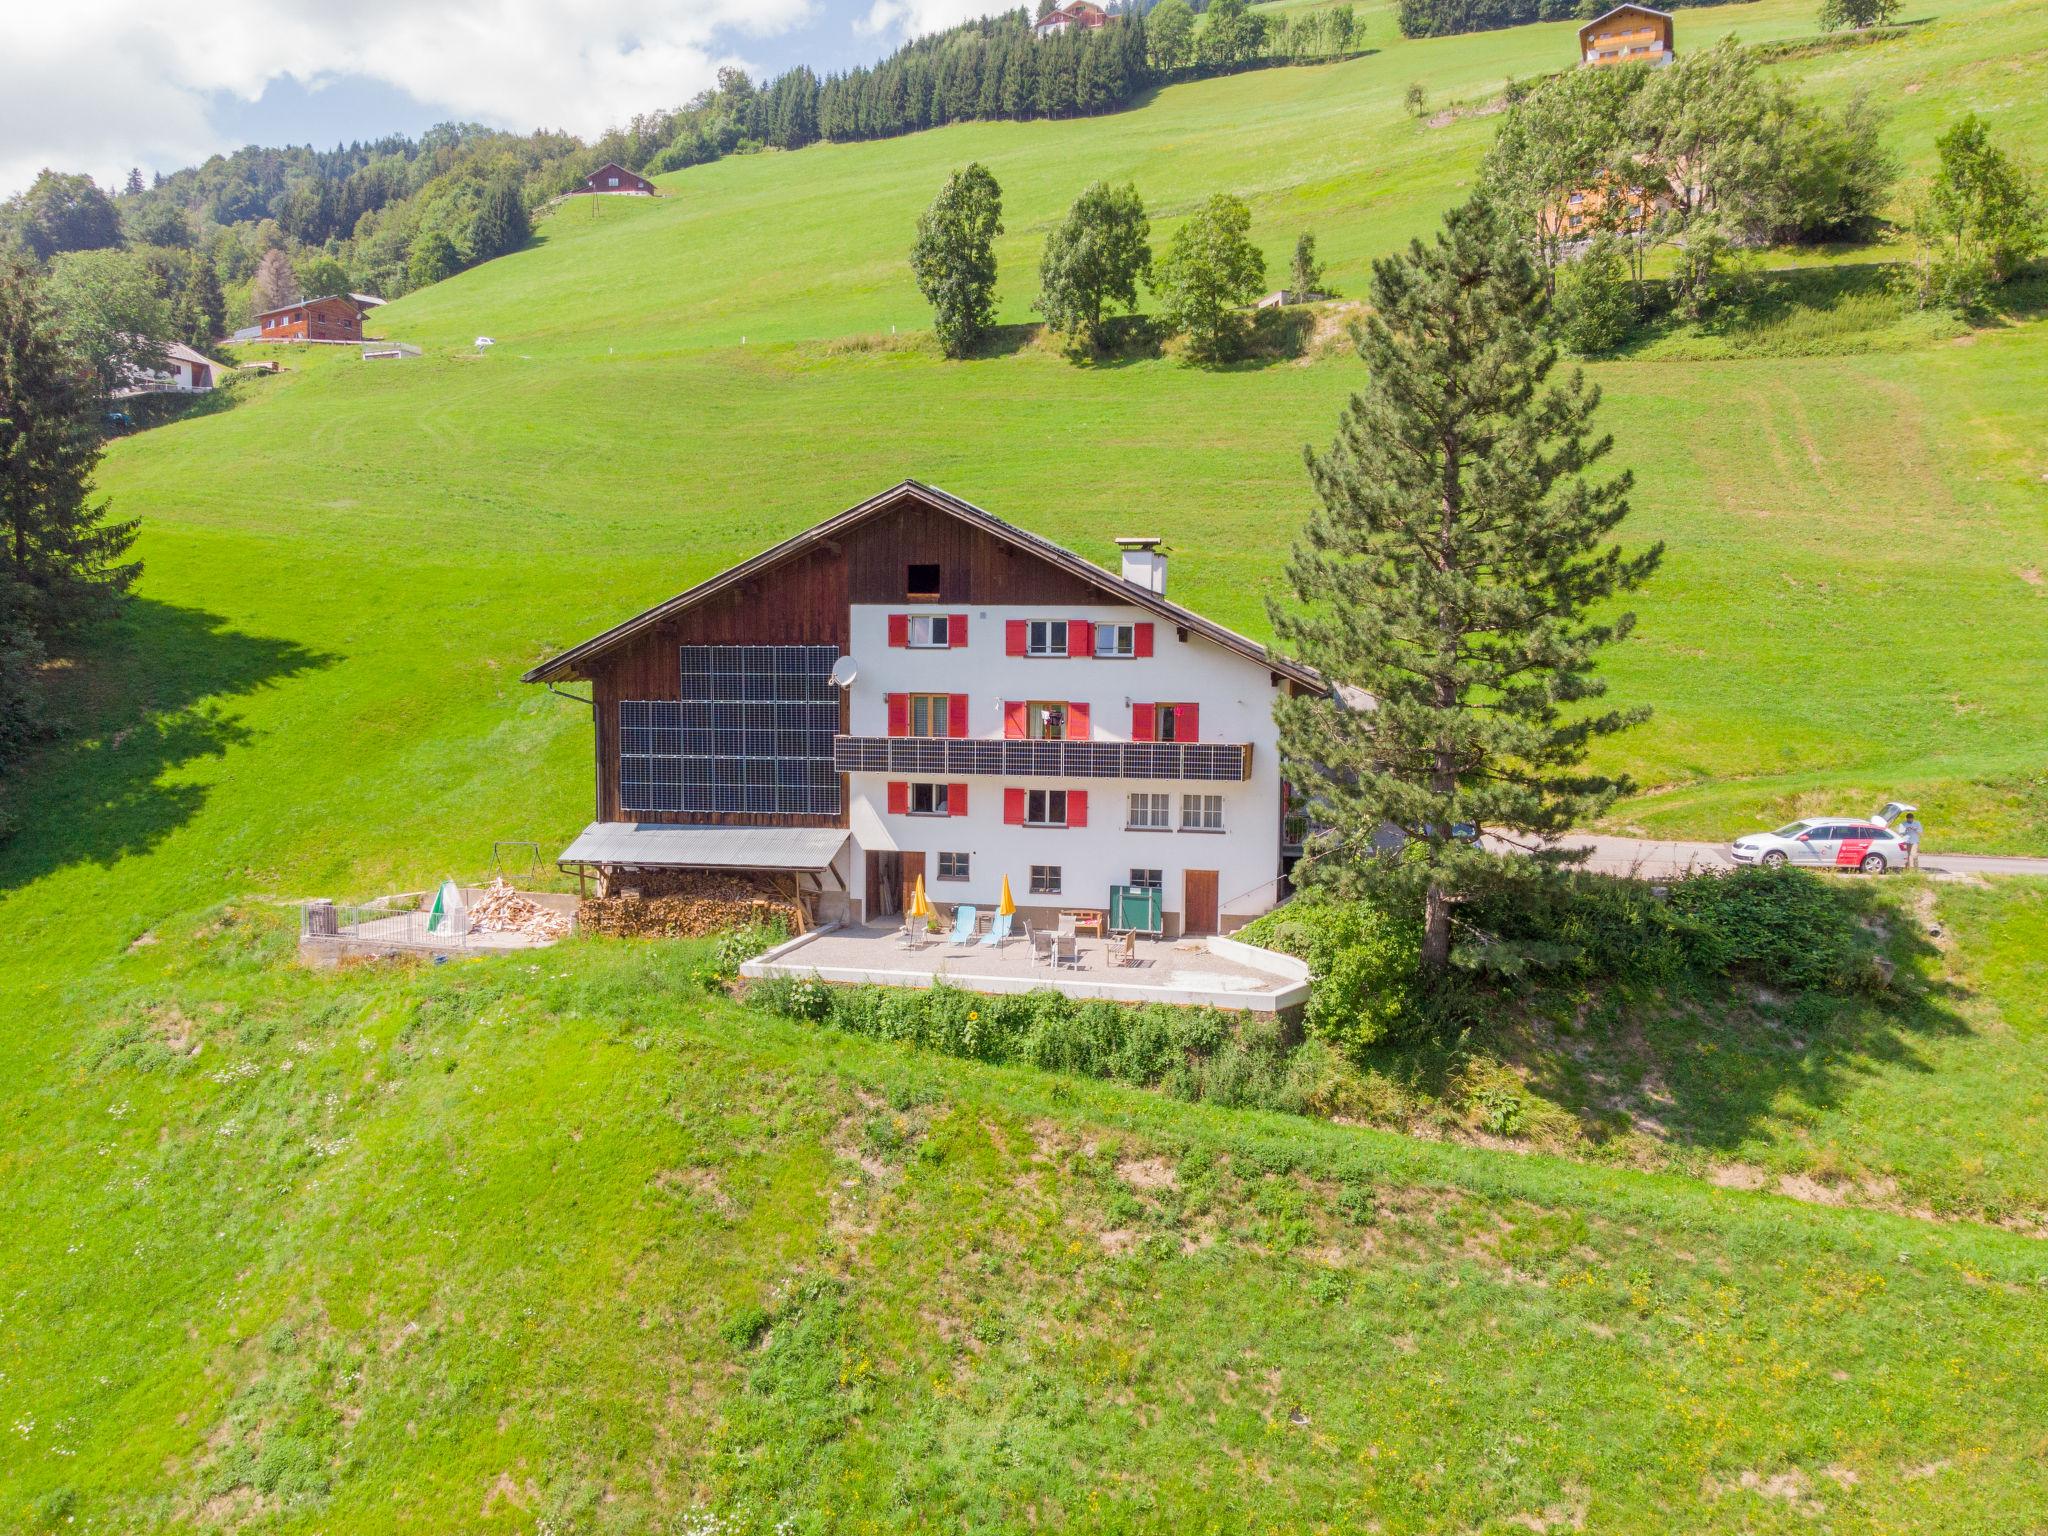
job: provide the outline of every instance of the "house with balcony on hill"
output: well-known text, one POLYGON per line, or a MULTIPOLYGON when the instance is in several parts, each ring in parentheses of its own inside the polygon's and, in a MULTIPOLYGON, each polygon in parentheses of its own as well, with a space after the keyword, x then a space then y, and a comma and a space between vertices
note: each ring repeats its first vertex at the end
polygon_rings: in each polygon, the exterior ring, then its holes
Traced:
POLYGON ((1604 66, 1629 63, 1667 64, 1675 57, 1675 19, 1670 13, 1639 4, 1622 4, 1589 21, 1578 30, 1582 66, 1604 66))
POLYGON ((1041 38, 1056 36, 1072 28, 1097 29, 1107 25, 1109 18, 1107 11, 1092 0, 1067 0, 1066 4, 1056 6, 1034 22, 1034 34, 1041 38))
POLYGON ((1155 536, 1124 538, 1116 573, 931 486, 908 480, 532 668, 530 683, 588 682, 595 716, 595 817, 560 860, 611 888, 646 870, 743 871, 792 881, 822 920, 873 924, 897 917, 921 875, 932 901, 992 904, 1006 876, 1026 922, 1108 910, 1117 891, 1156 892, 1165 933, 1224 933, 1277 904, 1283 889, 1283 793, 1273 703, 1287 692, 1324 689, 1318 674, 1168 599, 1166 553, 1155 536))

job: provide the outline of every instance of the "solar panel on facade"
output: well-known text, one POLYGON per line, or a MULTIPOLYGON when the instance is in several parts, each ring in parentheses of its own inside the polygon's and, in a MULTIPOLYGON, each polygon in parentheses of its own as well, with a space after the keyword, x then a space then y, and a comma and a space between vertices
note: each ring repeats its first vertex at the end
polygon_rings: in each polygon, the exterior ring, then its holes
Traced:
POLYGON ((838 694, 829 674, 840 653, 832 646, 681 646, 679 700, 622 700, 619 725, 620 811, 835 815, 840 810, 840 786, 831 756, 839 722, 838 694))

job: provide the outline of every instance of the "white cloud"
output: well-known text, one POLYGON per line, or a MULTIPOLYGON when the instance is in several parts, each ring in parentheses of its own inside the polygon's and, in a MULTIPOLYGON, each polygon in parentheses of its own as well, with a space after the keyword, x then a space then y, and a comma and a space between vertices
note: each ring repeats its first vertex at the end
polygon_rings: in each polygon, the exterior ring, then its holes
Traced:
POLYGON ((0 196, 21 188, 45 165, 90 170, 105 183, 133 164, 167 171, 230 147, 208 117, 208 103, 223 93, 255 102, 271 82, 288 76, 308 86, 347 76, 365 76, 462 117, 513 129, 562 128, 588 136, 641 111, 679 103, 712 82, 718 65, 737 61, 721 40, 785 32, 808 18, 813 0, 436 0, 72 0, 9 0, 0 57, 0 196))
POLYGON ((856 31, 871 33, 897 33, 904 37, 914 37, 941 30, 971 19, 1000 14, 1018 7, 1019 0, 1006 4, 999 0, 875 0, 865 16, 855 22, 856 31))

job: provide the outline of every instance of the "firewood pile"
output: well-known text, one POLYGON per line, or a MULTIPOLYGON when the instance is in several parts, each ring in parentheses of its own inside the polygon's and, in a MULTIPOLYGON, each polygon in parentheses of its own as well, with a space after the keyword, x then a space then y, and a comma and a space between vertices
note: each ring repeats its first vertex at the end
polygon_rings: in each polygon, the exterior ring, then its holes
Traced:
POLYGON ((489 888, 469 907, 469 931, 480 933, 516 933, 535 940, 550 940, 562 937, 569 929, 569 920, 564 914, 542 905, 523 895, 501 878, 494 878, 489 888))
POLYGON ((743 897, 726 899, 693 895, 645 897, 610 897, 586 899, 579 908, 578 923, 585 931, 619 937, 700 937, 740 927, 779 920, 793 933, 802 931, 804 920, 794 901, 769 899, 750 892, 743 897))

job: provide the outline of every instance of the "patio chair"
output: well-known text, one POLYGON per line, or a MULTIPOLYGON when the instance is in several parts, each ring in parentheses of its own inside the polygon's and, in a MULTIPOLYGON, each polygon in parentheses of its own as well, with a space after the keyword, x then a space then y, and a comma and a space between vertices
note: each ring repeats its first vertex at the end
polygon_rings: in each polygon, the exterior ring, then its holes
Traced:
POLYGON ((1001 947, 1011 936, 1014 919, 1012 914, 998 913, 994 915, 989 930, 977 940, 981 947, 1001 947))
POLYGON ((1081 954, 1078 939, 1074 934, 1060 934, 1055 936, 1055 965, 1069 965, 1076 969, 1081 969, 1081 954))
POLYGON ((947 936, 947 944, 955 946, 964 946, 974 944, 977 909, 970 905, 963 905, 955 908, 954 928, 947 936))
POLYGON ((1069 912, 1062 912, 1058 919, 1058 934, 1063 937, 1071 938, 1076 936, 1076 914, 1069 912))
POLYGON ((1033 929, 1026 923, 1026 939, 1030 946, 1032 959, 1034 964, 1042 961, 1050 965, 1054 962, 1056 937, 1051 930, 1033 929))
POLYGON ((1118 935, 1113 935, 1108 955, 1111 964, 1120 967, 1130 967, 1136 965, 1136 930, 1126 930, 1118 935))

